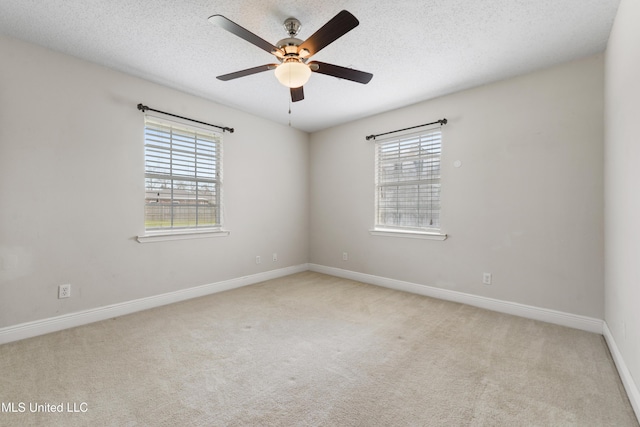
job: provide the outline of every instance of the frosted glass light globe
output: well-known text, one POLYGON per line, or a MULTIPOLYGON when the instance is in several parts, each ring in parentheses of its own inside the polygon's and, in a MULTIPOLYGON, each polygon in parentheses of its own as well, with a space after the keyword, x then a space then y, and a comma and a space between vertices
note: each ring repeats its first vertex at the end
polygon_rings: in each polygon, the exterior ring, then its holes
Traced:
POLYGON ((275 74, 280 83, 290 88, 297 88, 306 84, 310 77, 311 73, 311 69, 304 63, 296 61, 289 61, 283 63, 276 68, 275 74))

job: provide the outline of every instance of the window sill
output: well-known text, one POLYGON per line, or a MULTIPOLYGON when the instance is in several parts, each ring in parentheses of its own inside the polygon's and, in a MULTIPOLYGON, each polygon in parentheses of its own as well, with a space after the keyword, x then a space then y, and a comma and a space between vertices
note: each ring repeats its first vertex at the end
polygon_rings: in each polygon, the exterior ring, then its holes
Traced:
POLYGON ((136 239, 139 243, 149 243, 165 241, 170 241, 190 239, 194 239, 218 237, 226 237, 231 233, 227 230, 213 229, 196 229, 194 230, 182 230, 160 231, 155 232, 151 231, 143 235, 137 236, 136 239))
POLYGON ((370 234, 376 236, 398 237, 405 238, 423 239, 430 240, 435 240, 444 241, 449 235, 433 231, 402 230, 394 229, 376 228, 370 230, 370 234))

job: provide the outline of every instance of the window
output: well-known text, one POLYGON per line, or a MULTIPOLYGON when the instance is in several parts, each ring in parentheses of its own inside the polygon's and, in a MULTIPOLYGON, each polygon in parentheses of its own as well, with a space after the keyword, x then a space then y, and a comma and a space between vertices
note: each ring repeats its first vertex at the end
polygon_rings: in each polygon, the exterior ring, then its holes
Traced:
POLYGON ((192 126, 145 114, 145 230, 150 231, 165 231, 221 228, 221 219, 222 135, 209 129, 192 126))
POLYGON ((440 178, 441 128, 435 128, 398 137, 389 138, 376 142, 376 208, 375 229, 395 229, 399 231, 438 231, 440 227, 440 195, 441 187, 440 178))

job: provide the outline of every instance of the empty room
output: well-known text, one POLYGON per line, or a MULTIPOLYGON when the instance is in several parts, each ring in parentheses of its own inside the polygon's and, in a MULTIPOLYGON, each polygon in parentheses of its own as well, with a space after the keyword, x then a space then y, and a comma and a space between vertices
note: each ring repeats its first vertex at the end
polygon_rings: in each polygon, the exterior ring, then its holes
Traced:
POLYGON ((479 1, 207 1, 156 1, 2 0, 0 7, 0 426, 637 426, 640 413, 640 195, 636 186, 640 179, 640 4, 638 0, 479 1))

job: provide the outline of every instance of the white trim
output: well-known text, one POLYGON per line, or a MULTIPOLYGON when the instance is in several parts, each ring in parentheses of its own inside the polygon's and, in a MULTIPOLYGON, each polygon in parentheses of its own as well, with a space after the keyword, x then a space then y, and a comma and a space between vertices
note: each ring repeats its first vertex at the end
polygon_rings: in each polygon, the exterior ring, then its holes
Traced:
POLYGON ((308 270, 307 263, 251 275, 186 289, 96 308, 2 328, 0 328, 0 344, 11 342, 104 320, 173 303, 246 286, 308 270))
POLYGON ((603 334, 619 374, 628 396, 629 400, 639 422, 640 422, 640 389, 634 380, 618 348, 614 338, 606 322, 604 322, 603 330, 603 334))
POLYGON ((518 303, 505 301, 424 285, 377 276, 331 267, 314 264, 309 264, 309 270, 375 285, 426 296, 470 305, 494 311, 569 327, 599 334, 603 334, 603 321, 599 319, 537 307, 525 305, 518 303))
POLYGON ((164 241, 168 241, 203 238, 218 237, 226 237, 231 233, 227 230, 215 229, 185 229, 183 230, 173 230, 167 231, 149 232, 143 235, 137 236, 136 240, 140 243, 150 243, 164 241))
POLYGON ((369 230, 371 235, 378 236, 398 237, 434 240, 444 241, 449 235, 436 232, 419 231, 411 230, 383 229, 384 228, 375 228, 369 230))

